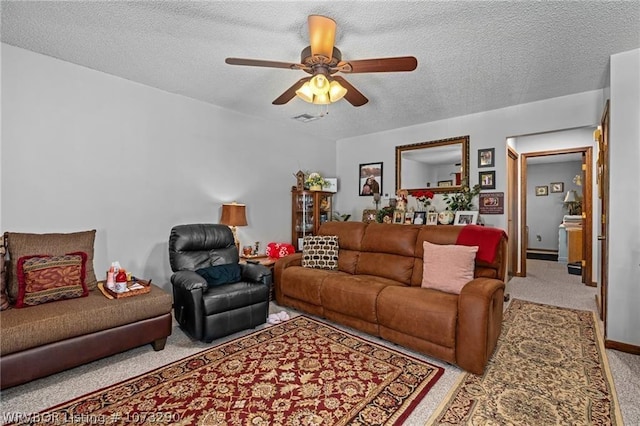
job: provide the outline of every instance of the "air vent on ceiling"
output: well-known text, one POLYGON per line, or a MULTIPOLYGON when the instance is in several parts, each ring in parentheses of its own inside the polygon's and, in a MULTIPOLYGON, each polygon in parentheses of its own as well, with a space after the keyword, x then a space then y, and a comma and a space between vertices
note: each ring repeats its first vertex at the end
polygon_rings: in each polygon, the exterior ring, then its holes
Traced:
POLYGON ((295 120, 305 123, 320 119, 324 116, 324 114, 318 115, 313 115, 306 113, 297 116, 291 117, 295 120))

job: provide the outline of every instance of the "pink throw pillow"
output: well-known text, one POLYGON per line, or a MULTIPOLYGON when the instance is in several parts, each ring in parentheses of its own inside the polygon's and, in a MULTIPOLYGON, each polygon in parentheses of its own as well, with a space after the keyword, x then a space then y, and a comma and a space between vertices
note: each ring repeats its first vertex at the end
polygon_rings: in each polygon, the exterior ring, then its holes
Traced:
POLYGON ((475 260, 476 254, 479 246, 447 245, 434 244, 424 241, 423 244, 424 251, 423 262, 423 276, 421 287, 434 289, 449 293, 459 294, 464 286, 474 278, 475 260))

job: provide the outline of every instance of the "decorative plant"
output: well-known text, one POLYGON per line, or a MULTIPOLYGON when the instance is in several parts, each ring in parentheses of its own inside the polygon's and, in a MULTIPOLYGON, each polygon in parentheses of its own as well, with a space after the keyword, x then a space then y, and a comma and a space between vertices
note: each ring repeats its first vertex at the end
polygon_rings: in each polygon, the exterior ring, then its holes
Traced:
POLYGON ((305 184, 309 186, 320 186, 322 187, 327 186, 328 183, 319 173, 315 172, 311 172, 313 173, 308 174, 305 180, 305 184))
POLYGON ((471 188, 464 183, 461 188, 461 192, 446 194, 443 197, 448 209, 452 211, 465 211, 474 210, 473 200, 481 191, 480 185, 476 184, 471 188))
POLYGON ((393 216, 394 212, 394 208, 389 206, 385 207, 384 207, 377 211, 376 216, 376 221, 379 223, 391 223, 392 221, 393 216))

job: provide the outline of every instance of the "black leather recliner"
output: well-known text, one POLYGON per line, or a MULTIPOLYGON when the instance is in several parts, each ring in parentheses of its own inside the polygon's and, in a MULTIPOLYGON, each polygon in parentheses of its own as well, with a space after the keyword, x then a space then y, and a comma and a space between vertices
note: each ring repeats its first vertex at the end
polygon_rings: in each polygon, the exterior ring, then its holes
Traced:
POLYGON ((209 286, 206 280, 195 271, 202 268, 239 262, 239 253, 229 226, 217 224, 189 224, 174 226, 171 231, 169 242, 169 255, 171 268, 174 273, 171 278, 174 300, 174 315, 183 330, 194 338, 208 343, 215 339, 265 323, 268 315, 269 305, 269 296, 272 279, 270 270, 262 265, 256 264, 241 264, 241 282, 209 286))

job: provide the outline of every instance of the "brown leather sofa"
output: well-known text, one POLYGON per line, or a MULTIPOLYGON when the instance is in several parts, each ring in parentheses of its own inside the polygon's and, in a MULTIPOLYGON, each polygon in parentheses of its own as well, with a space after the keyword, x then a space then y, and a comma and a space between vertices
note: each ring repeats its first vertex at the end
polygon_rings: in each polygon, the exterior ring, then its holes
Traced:
POLYGON ((337 235, 339 247, 338 270, 327 270, 302 267, 302 254, 298 253, 281 259, 275 265, 275 291, 277 303, 342 324, 456 365, 469 372, 481 375, 492 354, 501 331, 506 268, 507 238, 502 231, 493 262, 476 260, 474 279, 464 286, 459 295, 421 287, 423 268, 423 241, 438 244, 456 244, 463 226, 427 226, 350 222, 326 222, 319 228, 319 235, 337 235))

